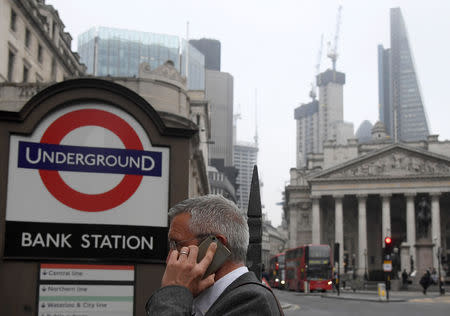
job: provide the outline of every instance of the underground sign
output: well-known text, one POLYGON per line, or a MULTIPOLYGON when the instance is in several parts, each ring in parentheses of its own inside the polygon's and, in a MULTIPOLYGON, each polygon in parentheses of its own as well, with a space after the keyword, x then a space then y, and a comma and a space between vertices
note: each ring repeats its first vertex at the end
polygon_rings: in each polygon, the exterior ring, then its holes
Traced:
POLYGON ((131 115, 116 107, 104 104, 78 104, 48 115, 36 128, 31 136, 11 135, 10 144, 6 222, 6 235, 5 256, 18 257, 81 258, 117 258, 162 259, 165 251, 159 244, 166 245, 169 175, 169 148, 152 146, 145 130, 131 115))

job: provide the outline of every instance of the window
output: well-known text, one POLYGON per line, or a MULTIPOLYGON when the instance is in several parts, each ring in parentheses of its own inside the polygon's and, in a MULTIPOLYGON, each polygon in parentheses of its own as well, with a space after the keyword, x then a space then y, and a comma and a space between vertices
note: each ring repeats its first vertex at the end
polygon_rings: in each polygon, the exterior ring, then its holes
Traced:
POLYGON ((38 47, 37 58, 39 63, 42 63, 43 59, 42 52, 42 46, 39 44, 38 43, 38 47))
POLYGON ((12 9, 11 10, 10 25, 10 29, 14 31, 16 31, 17 23, 17 16, 16 12, 12 9))
POLYGON ((31 38, 31 34, 29 29, 27 28, 25 28, 25 45, 28 49, 30 46, 31 38))
POLYGON ((24 64, 23 71, 23 81, 24 83, 28 82, 29 76, 29 67, 25 65, 24 64))
POLYGON ((52 38, 55 39, 56 29, 56 23, 54 22, 52 22, 52 38))
POLYGON ((15 54, 10 49, 8 56, 8 68, 7 78, 10 83, 13 79, 13 75, 15 59, 15 54))

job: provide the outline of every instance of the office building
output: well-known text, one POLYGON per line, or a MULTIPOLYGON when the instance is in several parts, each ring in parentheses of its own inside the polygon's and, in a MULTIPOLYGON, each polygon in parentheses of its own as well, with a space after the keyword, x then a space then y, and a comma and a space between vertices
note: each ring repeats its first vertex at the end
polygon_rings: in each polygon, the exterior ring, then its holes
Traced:
POLYGON ((346 144, 348 139, 354 137, 353 128, 353 123, 344 122, 343 111, 343 87, 345 83, 345 74, 334 70, 329 69, 317 76, 317 85, 319 88, 319 129, 318 133, 319 137, 319 152, 322 152, 322 147, 324 142, 330 140, 336 140, 337 144, 346 144))
POLYGON ((205 57, 205 68, 209 70, 213 70, 220 71, 221 69, 221 44, 218 40, 202 38, 198 40, 191 40, 188 42, 198 49, 205 57))
POLYGON ((148 63, 151 69, 155 69, 169 60, 173 63, 175 68, 183 77, 187 77, 187 86, 188 90, 205 90, 205 70, 204 72, 205 60, 203 54, 190 44, 183 39, 176 36, 103 27, 94 27, 80 35, 78 39, 78 50, 82 61, 86 64, 88 73, 97 76, 132 77, 139 74, 139 65, 144 62, 148 63))
POLYGON ((44 0, 0 0, 0 82, 52 82, 61 81, 67 78, 81 76, 85 71, 85 66, 80 63, 78 54, 71 51, 71 44, 72 38, 70 34, 64 31, 64 25, 55 9, 51 5, 47 5, 44 0))
POLYGON ((390 49, 386 49, 381 45, 378 46, 379 97, 380 109, 379 116, 381 121, 384 125, 388 134, 397 142, 401 141, 405 142, 409 141, 426 140, 430 128, 421 95, 420 86, 415 68, 413 57, 404 20, 400 8, 394 8, 390 10, 391 33, 390 36, 391 45, 390 49))
POLYGON ((206 98, 210 102, 211 112, 211 138, 213 142, 209 147, 211 160, 223 160, 223 164, 227 167, 233 165, 233 77, 228 73, 212 70, 206 70, 206 90, 205 88, 206 98))
POLYGON ((253 143, 245 142, 238 142, 234 147, 234 165, 239 171, 236 182, 237 182, 237 204, 240 209, 247 212, 253 171, 254 166, 257 164, 257 158, 258 148, 257 144, 253 143))
POLYGON ((359 127, 355 135, 358 140, 359 143, 367 143, 371 141, 372 140, 371 133, 373 126, 371 122, 367 120, 364 120, 359 127))
POLYGON ((294 113, 297 129, 297 148, 296 159, 298 168, 306 167, 307 161, 307 155, 310 153, 319 153, 323 152, 323 144, 327 141, 334 141, 339 145, 345 145, 348 139, 354 138, 353 128, 353 124, 344 121, 343 112, 343 86, 345 83, 345 74, 334 70, 329 69, 317 76, 317 85, 319 88, 319 100, 313 99, 310 103, 304 104, 295 109, 294 113))
POLYGON ((294 117, 296 121, 297 133, 296 143, 297 153, 297 169, 306 166, 306 157, 307 153, 319 152, 319 135, 318 131, 319 121, 319 102, 314 99, 310 103, 304 104, 294 110, 294 117))

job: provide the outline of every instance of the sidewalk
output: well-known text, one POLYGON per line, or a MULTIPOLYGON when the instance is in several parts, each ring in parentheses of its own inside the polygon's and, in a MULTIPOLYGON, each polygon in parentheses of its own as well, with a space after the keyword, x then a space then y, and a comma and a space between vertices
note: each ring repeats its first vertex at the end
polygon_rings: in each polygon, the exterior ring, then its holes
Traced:
MULTIPOLYGON (((389 291, 389 301, 382 301, 378 295, 378 291, 368 290, 359 290, 355 292, 351 290, 342 290, 339 295, 335 292, 321 294, 321 297, 326 298, 336 299, 351 300, 366 301, 379 302, 406 302, 406 301, 422 299, 426 298, 431 300, 442 296, 437 292, 427 292, 427 295, 425 295, 421 292, 417 291, 389 291)), ((447 290, 444 296, 450 297, 447 290)))

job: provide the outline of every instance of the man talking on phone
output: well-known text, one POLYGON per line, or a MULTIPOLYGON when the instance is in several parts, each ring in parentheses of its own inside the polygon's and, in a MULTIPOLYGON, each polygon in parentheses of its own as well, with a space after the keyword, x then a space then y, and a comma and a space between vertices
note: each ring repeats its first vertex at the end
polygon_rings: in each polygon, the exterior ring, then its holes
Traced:
POLYGON ((191 316, 230 315, 284 315, 276 298, 270 289, 261 284, 253 272, 249 272, 245 264, 246 257, 249 240, 249 231, 246 219, 234 203, 219 195, 207 195, 182 201, 169 210, 169 240, 170 250, 166 261, 167 265, 162 281, 162 287, 154 293, 147 302, 146 309, 148 315, 168 316, 183 315, 191 316))

